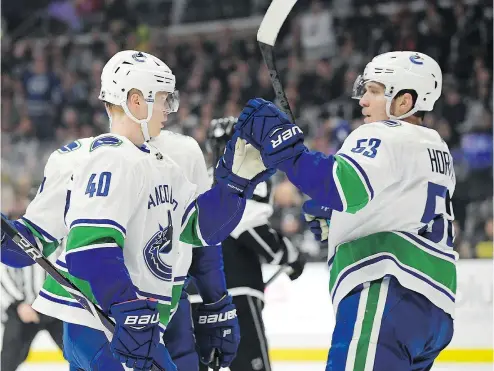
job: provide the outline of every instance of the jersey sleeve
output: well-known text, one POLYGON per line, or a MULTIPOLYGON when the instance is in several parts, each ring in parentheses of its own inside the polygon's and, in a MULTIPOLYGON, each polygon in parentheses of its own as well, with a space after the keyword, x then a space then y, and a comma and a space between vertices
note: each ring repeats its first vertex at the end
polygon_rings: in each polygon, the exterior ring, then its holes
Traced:
POLYGON ((400 146, 395 143, 396 139, 388 133, 394 128, 379 122, 361 126, 350 134, 334 157, 333 174, 337 190, 343 206, 343 210, 350 213, 354 213, 366 206, 370 201, 392 184, 399 180, 402 172, 397 166, 400 146))
POLYGON ((263 203, 252 200, 247 200, 246 203, 245 209, 240 222, 237 226, 232 232, 231 235, 233 238, 237 238, 246 231, 250 229, 255 228, 262 225, 269 225, 269 219, 273 213, 273 208, 271 204, 263 203))
POLYGON ((398 166, 401 146, 397 139, 397 135, 389 132, 395 128, 386 126, 386 124, 377 122, 361 126, 349 135, 339 152, 333 156, 327 156, 322 153, 306 150, 294 157, 281 163, 279 167, 296 187, 320 204, 329 207, 334 210, 355 213, 363 208, 388 186, 401 178, 402 170, 398 166))
POLYGON ((289 264, 294 262, 299 257, 299 252, 287 237, 283 236, 280 232, 275 230, 268 224, 264 224, 259 226, 245 230, 237 239, 246 249, 250 249, 255 252, 258 256, 262 256, 269 264, 289 264))
POLYGON ((116 246, 123 248, 127 225, 138 200, 138 196, 142 190, 144 182, 138 166, 129 162, 117 151, 111 149, 107 151, 101 151, 98 156, 93 156, 81 166, 81 170, 74 174, 74 182, 66 222, 70 229, 66 249, 68 254, 81 250, 88 250, 116 246))
POLYGON ((210 246, 217 245, 227 237, 239 223, 245 208, 246 200, 233 194, 217 184, 214 188, 209 187, 211 183, 205 161, 199 146, 194 139, 194 146, 191 146, 190 155, 194 163, 192 176, 189 173, 190 181, 198 186, 196 193, 186 209, 182 221, 182 232, 180 238, 181 242, 189 244, 195 247, 210 246))
POLYGON ((73 169, 65 164, 61 154, 57 151, 52 153, 48 160, 44 170, 44 177, 36 195, 29 205, 24 215, 19 221, 28 228, 33 235, 37 237, 42 246, 44 255, 49 256, 57 247, 60 240, 66 236, 68 231, 64 220, 68 205, 68 197, 70 196, 69 185, 71 181, 72 173, 73 169))
POLYGON ((180 241, 196 247, 217 245, 227 238, 239 223, 245 210, 246 199, 229 191, 226 187, 221 184, 216 184, 213 188, 202 194, 189 204, 185 211, 182 221, 182 231, 180 237, 180 241))

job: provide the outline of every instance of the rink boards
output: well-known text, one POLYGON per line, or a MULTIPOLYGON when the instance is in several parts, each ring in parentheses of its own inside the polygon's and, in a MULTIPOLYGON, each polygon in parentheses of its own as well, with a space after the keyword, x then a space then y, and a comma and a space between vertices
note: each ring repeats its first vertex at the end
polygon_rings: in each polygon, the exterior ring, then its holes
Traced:
MULTIPOLYGON (((265 296, 266 305, 263 314, 270 347, 270 355, 273 361, 320 362, 326 359, 334 323, 334 316, 328 294, 328 275, 326 263, 310 263, 297 281, 291 282, 287 276, 281 276, 266 289, 265 296)), ((455 334, 451 344, 440 356, 439 362, 493 362, 493 262, 489 260, 463 260, 458 263, 458 278, 457 311, 455 323, 455 334)), ((61 354, 47 334, 41 332, 34 342, 32 351, 29 358, 30 362, 52 362, 62 360, 61 354)), ((276 271, 277 267, 265 266, 263 269, 266 280, 276 271)))

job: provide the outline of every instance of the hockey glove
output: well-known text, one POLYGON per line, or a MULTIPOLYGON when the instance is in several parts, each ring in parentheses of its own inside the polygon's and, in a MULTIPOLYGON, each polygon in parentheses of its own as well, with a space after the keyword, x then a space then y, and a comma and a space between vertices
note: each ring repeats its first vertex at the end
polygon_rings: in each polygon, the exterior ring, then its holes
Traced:
POLYGON ((232 296, 226 295, 219 301, 212 304, 201 304, 197 310, 194 317, 196 342, 201 362, 208 365, 213 361, 215 349, 219 350, 220 356, 220 367, 228 367, 235 357, 240 340, 240 330, 235 306, 232 302, 232 296))
POLYGON ((281 163, 296 156, 306 150, 303 133, 299 127, 289 121, 288 116, 276 107, 273 103, 260 98, 250 99, 239 116, 235 129, 241 136, 260 151, 262 159, 266 167, 271 168, 278 168, 281 163))
POLYGON ((328 239, 330 220, 332 215, 332 211, 329 207, 323 206, 319 204, 313 200, 308 200, 303 204, 302 209, 304 213, 305 219, 308 223, 310 230, 314 235, 316 240, 321 241, 325 241, 328 239))
MULTIPOLYGON (((21 268, 32 265, 36 262, 22 249, 3 231, 1 231, 1 252, 0 257, 2 263, 15 268, 21 268)), ((8 220, 8 223, 16 228, 18 232, 34 246, 39 246, 38 242, 30 230, 25 225, 18 221, 9 220, 2 212, 1 216, 8 220)))
POLYGON ((219 160, 215 172, 215 177, 218 183, 225 185, 231 192, 236 193, 245 198, 251 198, 256 187, 260 183, 265 181, 275 173, 276 169, 266 169, 261 159, 259 151, 242 139, 241 139, 238 134, 233 136, 231 140, 227 143, 224 154, 219 160))
POLYGON ((281 237, 284 248, 284 254, 279 263, 281 265, 285 265, 290 268, 286 273, 291 280, 295 280, 301 275, 303 271, 305 266, 306 260, 305 256, 295 247, 288 237, 282 236, 278 231, 278 235, 281 237))
POLYGON ((298 279, 303 272, 307 260, 304 254, 300 253, 297 259, 293 262, 287 265, 291 268, 291 272, 287 272, 287 274, 291 281, 298 279))
POLYGON ((157 350, 157 347, 160 341, 159 320, 159 314, 156 301, 144 299, 138 299, 112 305, 110 308, 110 314, 115 320, 116 324, 113 338, 110 344, 110 348, 114 357, 127 367, 136 370, 143 371, 147 371, 151 369, 153 362, 153 356, 157 350))

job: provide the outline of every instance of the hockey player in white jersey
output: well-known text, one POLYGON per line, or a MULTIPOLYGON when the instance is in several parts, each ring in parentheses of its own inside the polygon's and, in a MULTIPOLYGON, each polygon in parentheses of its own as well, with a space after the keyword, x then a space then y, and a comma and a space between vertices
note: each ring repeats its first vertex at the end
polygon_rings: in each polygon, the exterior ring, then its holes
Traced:
POLYGON ((330 156, 308 150, 303 143, 303 132, 271 103, 260 99, 251 99, 241 114, 236 128, 237 134, 259 149, 265 166, 283 170, 291 182, 313 199, 303 206, 305 212, 312 215, 312 228, 329 244, 330 293, 336 316, 336 323, 327 362, 326 371, 409 371, 430 370, 435 359, 452 339, 456 286, 456 254, 453 250, 453 213, 450 199, 456 185, 450 150, 437 132, 421 125, 423 112, 432 110, 441 93, 442 75, 438 63, 423 53, 401 51, 379 55, 368 64, 354 85, 354 98, 359 99, 365 123, 350 134, 336 155, 330 156))
MULTIPOLYGON (((58 240, 64 238, 68 232, 64 222, 64 218, 71 191, 67 189, 73 170, 84 157, 95 138, 82 138, 61 147, 51 155, 45 167, 44 179, 39 191, 22 218, 12 223, 28 237, 38 236, 30 242, 38 242, 38 246, 44 251, 45 256, 50 256, 58 246, 58 240)), ((173 285, 176 292, 184 283, 185 275, 189 275, 200 289, 200 293, 204 303, 210 304, 214 303, 221 311, 229 309, 230 298, 225 281, 221 246, 210 246, 191 250, 188 244, 182 244, 184 254, 173 285)), ((205 193, 210 187, 210 180, 202 152, 198 144, 193 138, 163 130, 158 137, 152 139, 152 146, 168 156, 178 164, 192 183, 198 185, 197 193, 205 193)), ((182 292, 181 304, 173 306, 173 319, 163 334, 163 338, 172 359, 179 371, 198 370, 199 364, 191 319, 190 304, 182 292)), ((20 250, 8 238, 2 242, 2 262, 11 266, 22 267, 31 265, 35 262, 20 250)), ((235 354, 238 343, 234 342, 217 347, 221 354, 221 363, 227 367, 235 354)), ((237 324, 238 320, 234 317, 229 324, 222 323, 220 328, 238 332, 237 324)), ((55 264, 59 270, 65 270, 66 264, 59 259, 55 264)), ((201 326, 196 326, 195 332, 201 331, 201 326)), ((211 344, 198 344, 198 346, 207 347, 211 344)))
MULTIPOLYGON (((74 164, 73 183, 66 197, 65 215, 55 213, 53 205, 44 205, 47 218, 51 212, 57 221, 65 221, 70 231, 67 242, 67 250, 57 262, 70 278, 87 296, 115 318, 117 325, 113 340, 109 346, 95 322, 52 280, 48 279, 35 307, 39 311, 55 316, 65 321, 65 340, 64 354, 71 364, 71 369, 93 369, 122 370, 121 362, 134 369, 149 369, 154 358, 170 370, 174 366, 165 358, 166 350, 157 351, 159 326, 166 327, 171 312, 180 295, 181 287, 173 284, 178 277, 175 267, 184 260, 178 245, 179 241, 193 245, 216 244, 228 235, 240 219, 245 202, 244 198, 258 183, 271 174, 241 142, 236 142, 237 152, 232 147, 219 165, 221 172, 220 186, 200 196, 195 201, 197 187, 188 181, 176 163, 143 141, 158 134, 167 115, 178 107, 177 95, 174 90, 174 77, 164 63, 150 55, 137 52, 124 52, 113 57, 108 63, 103 73, 109 69, 113 75, 111 79, 102 79, 101 99, 105 101, 112 121, 112 134, 98 137, 88 143, 85 159, 74 164), (138 328, 132 325, 132 319, 154 318, 138 328), (215 218, 211 218, 211 205, 215 206, 215 218), (243 155, 244 164, 239 166, 237 161, 243 155), (154 319, 159 316, 159 325, 154 319)), ((24 230, 31 233, 31 239, 55 243, 66 234, 60 223, 50 232, 36 227, 36 222, 25 217, 24 230)), ((46 173, 54 175, 44 180, 39 192, 61 180, 56 166, 46 173)), ((69 153, 83 146, 82 142, 74 142, 59 151, 69 153)), ((14 251, 11 245, 2 251, 14 251)), ((10 253, 12 260, 10 265, 17 264, 10 253)))

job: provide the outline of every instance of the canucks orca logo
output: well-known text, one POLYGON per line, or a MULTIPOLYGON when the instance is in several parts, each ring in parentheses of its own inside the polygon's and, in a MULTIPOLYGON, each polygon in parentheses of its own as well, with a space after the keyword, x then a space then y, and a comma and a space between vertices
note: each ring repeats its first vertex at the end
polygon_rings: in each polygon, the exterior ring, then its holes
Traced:
POLYGON ((419 54, 415 54, 415 55, 409 57, 410 61, 415 64, 419 65, 423 65, 424 61, 423 63, 424 60, 419 54))
POLYGON ((173 231, 171 212, 168 210, 168 225, 166 228, 159 225, 159 229, 151 238, 147 243, 144 249, 143 255, 147 266, 154 276, 164 281, 172 281, 172 267, 164 262, 162 258, 171 251, 172 247, 173 231))
POLYGON ((146 58, 146 56, 141 52, 137 52, 132 55, 132 58, 137 62, 141 62, 139 63, 145 62, 146 58))

